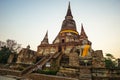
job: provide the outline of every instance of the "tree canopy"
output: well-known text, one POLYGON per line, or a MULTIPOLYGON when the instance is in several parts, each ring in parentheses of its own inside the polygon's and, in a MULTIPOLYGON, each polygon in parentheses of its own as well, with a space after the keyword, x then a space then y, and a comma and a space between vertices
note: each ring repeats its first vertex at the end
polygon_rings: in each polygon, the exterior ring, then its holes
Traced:
POLYGON ((112 54, 108 53, 107 52, 105 59, 106 68, 115 68, 117 63, 116 64, 116 59, 115 58, 112 54))
POLYGON ((0 63, 6 64, 9 57, 11 53, 12 53, 10 49, 5 46, 1 48, 3 49, 0 50, 0 63))
POLYGON ((14 63, 16 61, 17 57, 17 52, 18 54, 21 49, 21 45, 19 44, 14 40, 9 39, 5 41, 7 42, 6 43, 4 42, 0 41, 0 63, 6 64, 8 61, 9 56, 12 55, 14 56, 12 60, 14 63), (4 43, 4 45, 2 44, 4 43))

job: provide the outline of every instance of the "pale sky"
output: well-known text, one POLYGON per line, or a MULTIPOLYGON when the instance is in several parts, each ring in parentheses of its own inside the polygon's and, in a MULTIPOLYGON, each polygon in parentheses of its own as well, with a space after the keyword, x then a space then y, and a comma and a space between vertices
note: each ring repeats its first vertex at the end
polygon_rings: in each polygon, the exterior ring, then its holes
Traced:
POLYGON ((2 41, 6 41, 7 39, 11 39, 15 40, 20 44, 22 44, 22 47, 26 47, 28 44, 31 45, 31 49, 36 51, 38 46, 41 42, 47 30, 48 30, 49 41, 51 44, 53 40, 54 40, 61 28, 61 26, 67 11, 69 1, 71 2, 71 8, 74 20, 76 21, 77 29, 80 34, 81 27, 81 23, 83 23, 84 28, 89 40, 92 42, 92 48, 95 50, 103 50, 103 53, 110 53, 114 55, 115 57, 120 58, 120 0, 4 0, 0 0, 0 40, 2 41))

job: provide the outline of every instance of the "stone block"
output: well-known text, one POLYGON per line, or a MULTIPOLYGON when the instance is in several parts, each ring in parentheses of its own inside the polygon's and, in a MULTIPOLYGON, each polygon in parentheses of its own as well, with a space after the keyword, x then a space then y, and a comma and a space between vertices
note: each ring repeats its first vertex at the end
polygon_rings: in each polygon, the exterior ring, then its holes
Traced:
POLYGON ((70 53, 69 58, 69 65, 72 66, 79 66, 79 57, 77 53, 70 53))

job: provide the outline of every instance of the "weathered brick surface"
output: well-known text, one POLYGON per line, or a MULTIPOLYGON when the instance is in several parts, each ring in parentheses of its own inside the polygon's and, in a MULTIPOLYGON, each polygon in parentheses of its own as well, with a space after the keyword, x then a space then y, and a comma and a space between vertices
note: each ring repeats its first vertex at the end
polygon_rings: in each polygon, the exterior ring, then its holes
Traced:
POLYGON ((77 80, 79 79, 71 78, 64 77, 56 76, 49 75, 39 74, 28 74, 30 75, 26 75, 25 78, 29 78, 33 80, 77 80))
POLYGON ((35 80, 77 80, 79 79, 71 78, 64 77, 58 76, 48 75, 40 74, 36 74, 34 73, 22 76, 20 76, 20 71, 16 71, 7 69, 0 69, 0 75, 9 75, 23 78, 30 80, 28 79, 32 80, 30 79, 35 80))
POLYGON ((74 52, 75 53, 70 53, 69 58, 69 65, 72 66, 79 66, 79 59, 78 54, 74 52))
POLYGON ((11 70, 7 69, 0 69, 0 75, 10 75, 19 76, 20 75, 20 71, 11 70))

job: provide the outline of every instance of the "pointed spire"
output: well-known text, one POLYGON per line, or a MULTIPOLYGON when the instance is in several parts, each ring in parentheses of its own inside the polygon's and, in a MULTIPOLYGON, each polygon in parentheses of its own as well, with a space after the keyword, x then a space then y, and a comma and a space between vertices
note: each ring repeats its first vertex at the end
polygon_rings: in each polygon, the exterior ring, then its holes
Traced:
POLYGON ((44 38, 44 39, 48 39, 48 30, 47 30, 46 34, 44 38))
POLYGON ((43 44, 48 44, 49 43, 48 40, 48 31, 47 31, 45 36, 42 42, 40 43, 43 44))
POLYGON ((81 30, 80 39, 87 39, 88 38, 84 30, 83 25, 82 23, 81 25, 81 30))
POLYGON ((70 5, 70 1, 69 3, 67 13, 65 17, 67 19, 69 19, 69 17, 73 18, 70 5))

